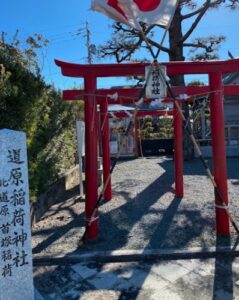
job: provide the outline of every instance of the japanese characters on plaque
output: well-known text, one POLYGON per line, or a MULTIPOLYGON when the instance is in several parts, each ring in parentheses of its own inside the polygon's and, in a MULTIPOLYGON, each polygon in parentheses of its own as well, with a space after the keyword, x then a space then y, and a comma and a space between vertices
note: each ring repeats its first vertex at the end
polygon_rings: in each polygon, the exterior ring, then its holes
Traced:
POLYGON ((28 177, 26 144, 26 138, 24 133, 5 129, 0 131, 0 285, 4 292, 0 294, 0 300, 5 299, 33 299, 32 259, 31 238, 30 215, 28 177))
POLYGON ((166 67, 161 65, 150 65, 152 66, 147 66, 145 69, 145 78, 149 80, 147 81, 146 94, 146 98, 161 98, 166 97, 167 93, 166 85, 164 80, 161 76, 166 76, 166 67))

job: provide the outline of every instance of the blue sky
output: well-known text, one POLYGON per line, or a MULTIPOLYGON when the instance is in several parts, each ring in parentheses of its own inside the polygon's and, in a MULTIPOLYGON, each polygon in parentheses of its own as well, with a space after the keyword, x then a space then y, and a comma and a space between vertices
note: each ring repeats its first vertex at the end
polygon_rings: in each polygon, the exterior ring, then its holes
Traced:
MULTIPOLYGON (((43 0, 26 0, 22 1, 16 0, 1 0, 0 8, 1 12, 0 25, 0 31, 6 31, 10 36, 15 33, 16 29, 20 29, 20 38, 22 39, 37 32, 42 34, 49 40, 49 44, 41 56, 41 61, 42 73, 46 81, 54 84, 57 88, 64 89, 74 86, 78 86, 82 84, 81 79, 72 79, 64 77, 60 74, 59 68, 54 65, 54 58, 79 63, 86 63, 87 52, 85 47, 86 41, 84 36, 86 20, 90 23, 91 34, 91 42, 97 45, 107 40, 110 36, 111 31, 110 26, 112 21, 104 15, 90 11, 90 0, 72 0, 68 1, 62 0, 55 1, 43 0), (77 35, 78 29, 81 29, 81 35, 77 35)), ((239 10, 232 12, 224 8, 214 11, 209 11, 200 24, 192 37, 224 34, 227 38, 226 42, 220 47, 220 59, 228 59, 227 51, 230 50, 235 56, 239 56, 239 35, 238 31, 239 25, 239 10)), ((101 79, 98 86, 103 87, 120 84, 122 80, 111 79, 106 81, 101 79)), ((163 53, 160 57, 161 62, 169 60, 163 53)), ((198 79, 205 80, 202 76, 198 76, 198 79)), ((138 57, 145 56, 142 52, 138 57)), ((101 60, 99 63, 110 62, 101 60)), ((199 5, 204 1, 198 0, 199 5)))

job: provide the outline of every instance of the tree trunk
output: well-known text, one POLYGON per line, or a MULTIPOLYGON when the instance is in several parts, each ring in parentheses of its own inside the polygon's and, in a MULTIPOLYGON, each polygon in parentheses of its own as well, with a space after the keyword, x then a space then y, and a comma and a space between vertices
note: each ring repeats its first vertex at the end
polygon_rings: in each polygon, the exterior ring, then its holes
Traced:
MULTIPOLYGON (((183 54, 183 46, 181 42, 183 36, 182 29, 182 23, 181 8, 179 5, 175 13, 171 26, 169 30, 169 40, 170 50, 169 57, 170 61, 184 61, 185 59, 184 55, 183 54)), ((183 150, 184 160, 192 160, 194 157, 194 147, 189 136, 186 132, 184 128, 183 129, 183 150)), ((170 78, 171 82, 173 86, 185 85, 184 76, 182 75, 177 75, 170 78)), ((183 106, 184 113, 186 120, 190 122, 189 106, 186 102, 183 106)))
MULTIPOLYGON (((183 36, 182 32, 181 15, 181 10, 180 6, 178 6, 171 24, 169 31, 169 47, 170 45, 169 60, 172 61, 184 61, 185 59, 184 55, 183 54, 183 49, 182 44, 179 43, 183 36)), ((175 86, 181 85, 185 85, 184 79, 184 75, 176 75, 171 78, 171 84, 175 86)))

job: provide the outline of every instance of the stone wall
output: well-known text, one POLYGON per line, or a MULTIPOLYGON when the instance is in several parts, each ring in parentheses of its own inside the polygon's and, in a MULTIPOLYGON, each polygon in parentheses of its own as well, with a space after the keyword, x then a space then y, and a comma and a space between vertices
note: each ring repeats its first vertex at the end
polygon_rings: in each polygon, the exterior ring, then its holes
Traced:
MULTIPOLYGON (((52 205, 65 201, 74 195, 79 194, 80 196, 80 190, 79 183, 80 185, 79 172, 79 165, 77 165, 71 169, 61 178, 51 186, 49 188, 45 193, 40 196, 36 202, 32 203, 31 208, 31 218, 32 224, 39 222, 41 218, 47 211, 52 205)), ((102 169, 101 162, 99 159, 98 172, 98 179, 99 187, 102 183, 102 169)), ((83 187, 84 185, 84 181, 85 175, 83 172, 83 187)))

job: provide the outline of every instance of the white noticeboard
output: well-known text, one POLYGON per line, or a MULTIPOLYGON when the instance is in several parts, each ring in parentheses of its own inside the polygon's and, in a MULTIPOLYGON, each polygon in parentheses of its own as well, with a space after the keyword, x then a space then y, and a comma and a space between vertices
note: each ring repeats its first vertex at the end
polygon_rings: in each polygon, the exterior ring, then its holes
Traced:
POLYGON ((116 141, 110 141, 110 153, 113 154, 117 154, 118 152, 118 142, 116 141))
POLYGON ((78 148, 79 166, 80 184, 80 196, 83 197, 83 174, 82 165, 82 157, 85 156, 85 123, 82 121, 77 121, 76 126, 77 124, 77 144, 78 148))
POLYGON ((161 98, 166 97, 167 93, 167 89, 166 86, 165 81, 162 77, 162 73, 164 77, 165 75, 166 77, 166 67, 161 65, 160 66, 156 65, 151 65, 153 66, 147 66, 145 69, 145 78, 149 80, 147 81, 146 94, 146 98, 161 98))

